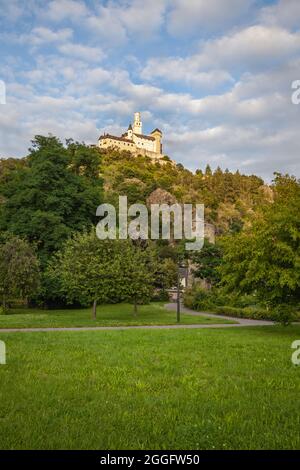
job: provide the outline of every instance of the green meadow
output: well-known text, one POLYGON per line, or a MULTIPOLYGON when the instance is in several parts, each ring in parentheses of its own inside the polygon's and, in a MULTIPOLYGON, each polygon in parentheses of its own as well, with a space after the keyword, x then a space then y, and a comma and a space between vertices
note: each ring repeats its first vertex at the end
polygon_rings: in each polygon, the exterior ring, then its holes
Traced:
POLYGON ((300 368, 291 363, 291 342, 300 338, 300 326, 272 326, 266 327, 212 329, 88 331, 68 332, 0 333, 0 340, 5 341, 7 349, 7 364, 0 366, 0 449, 280 449, 300 449, 300 406, 300 368))
MULTIPOLYGON (((139 306, 137 317, 133 315, 133 306, 129 304, 111 304, 98 306, 97 311, 97 320, 92 319, 92 309, 70 309, 52 310, 23 308, 15 309, 10 309, 8 315, 0 315, 0 328, 53 327, 82 327, 105 326, 126 326, 149 325, 169 325, 176 324, 176 312, 166 309, 163 303, 158 302, 139 306)), ((205 324, 228 323, 237 323, 233 320, 225 320, 221 318, 215 318, 182 314, 181 319, 181 324, 205 324)))

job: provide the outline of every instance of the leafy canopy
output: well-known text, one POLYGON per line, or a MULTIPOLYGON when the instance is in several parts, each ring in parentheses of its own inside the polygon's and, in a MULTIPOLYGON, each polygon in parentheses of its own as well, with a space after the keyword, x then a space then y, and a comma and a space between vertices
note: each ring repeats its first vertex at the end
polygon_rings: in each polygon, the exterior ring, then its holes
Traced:
POLYGON ((52 253, 59 249, 63 243, 72 233, 92 224, 95 220, 95 212, 102 199, 102 182, 96 171, 96 161, 100 162, 97 150, 82 145, 69 142, 67 148, 55 137, 36 136, 27 159, 27 165, 20 174, 21 170, 14 173, 15 177, 11 178, 3 190, 3 195, 6 200, 0 215, 0 227, 22 237, 26 237, 29 241, 37 244, 38 252, 42 262, 46 261, 52 253))
POLYGON ((48 267, 48 279, 60 280, 60 288, 68 303, 78 302, 82 305, 120 301, 127 300, 135 304, 150 300, 153 289, 153 276, 154 270, 153 251, 149 248, 143 248, 135 245, 129 240, 99 240, 96 236, 95 229, 90 232, 79 233, 66 242, 62 250, 58 252, 48 267))
POLYGON ((21 239, 15 236, 10 236, 4 243, 0 245, 0 292, 3 304, 5 306, 6 300, 14 298, 25 300, 39 288, 40 281, 39 264, 38 260, 34 251, 27 241, 21 239))
POLYGON ((254 218, 251 225, 240 233, 232 237, 226 237, 223 243, 224 253, 224 262, 220 268, 223 284, 230 290, 237 290, 243 293, 256 293, 258 298, 272 305, 295 305, 300 303, 300 220, 299 216, 300 202, 300 182, 292 177, 277 174, 274 183, 274 202, 265 205, 254 218))

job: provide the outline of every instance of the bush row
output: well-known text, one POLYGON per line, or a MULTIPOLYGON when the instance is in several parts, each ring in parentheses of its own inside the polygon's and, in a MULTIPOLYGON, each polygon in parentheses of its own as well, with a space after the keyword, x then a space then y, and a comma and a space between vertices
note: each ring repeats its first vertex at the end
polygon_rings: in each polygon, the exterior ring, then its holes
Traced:
POLYGON ((254 296, 240 296, 224 294, 220 289, 205 290, 198 287, 193 287, 193 288, 186 290, 184 297, 184 305, 189 308, 199 311, 207 311, 218 314, 230 316, 238 318, 264 320, 268 320, 287 323, 291 321, 300 320, 299 313, 298 314, 288 306, 282 305, 274 309, 268 309, 256 303, 254 296))
POLYGON ((214 313, 231 316, 234 317, 247 319, 264 320, 279 321, 279 314, 276 312, 264 309, 259 308, 247 307, 242 308, 227 306, 215 306, 213 309, 214 313))

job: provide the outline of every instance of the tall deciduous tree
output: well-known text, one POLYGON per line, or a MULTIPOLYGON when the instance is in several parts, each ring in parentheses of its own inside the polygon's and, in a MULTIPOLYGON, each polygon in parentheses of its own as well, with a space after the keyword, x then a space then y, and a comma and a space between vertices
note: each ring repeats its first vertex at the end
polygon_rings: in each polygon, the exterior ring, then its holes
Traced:
POLYGON ((40 279, 39 268, 39 263, 34 251, 28 242, 17 237, 13 236, 0 246, 0 292, 2 296, 2 303, 5 308, 7 299, 18 299, 27 300, 29 296, 35 293, 39 286, 40 279))
POLYGON ((3 206, 0 221, 0 227, 37 244, 38 253, 43 263, 47 260, 50 255, 61 247, 63 242, 75 231, 79 231, 95 222, 95 211, 101 200, 102 187, 101 180, 95 175, 95 149, 91 149, 82 145, 69 144, 72 148, 65 148, 61 142, 55 137, 36 136, 27 159, 28 167, 24 168, 21 179, 19 170, 6 186, 4 196, 7 200, 3 206), (77 173, 87 159, 85 170, 82 175, 77 173))
POLYGON ((284 306, 292 306, 300 302, 300 220, 299 216, 300 204, 300 183, 295 178, 286 176, 276 175, 274 187, 274 202, 267 204, 256 217, 251 225, 237 235, 224 240, 224 263, 220 268, 223 282, 228 289, 249 293, 256 293, 261 300, 266 301, 273 307, 278 307, 278 311, 285 310, 284 306))
POLYGON ((222 251, 219 245, 214 244, 210 243, 206 238, 205 240, 203 248, 199 251, 192 252, 190 259, 192 263, 193 269, 193 274, 198 278, 205 280, 212 286, 216 284, 220 281, 220 275, 218 269, 222 261, 222 251))

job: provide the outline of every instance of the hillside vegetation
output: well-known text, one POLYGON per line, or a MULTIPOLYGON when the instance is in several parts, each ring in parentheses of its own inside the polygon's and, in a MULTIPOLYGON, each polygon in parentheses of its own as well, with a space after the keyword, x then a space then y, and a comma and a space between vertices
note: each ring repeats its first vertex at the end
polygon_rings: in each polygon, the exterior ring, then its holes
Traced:
POLYGON ((105 198, 110 202, 117 203, 118 195, 127 195, 129 203, 145 202, 150 195, 155 189, 160 188, 174 196, 179 203, 205 204, 206 221, 215 225, 218 232, 222 233, 228 230, 234 231, 240 228, 249 215, 261 204, 272 199, 272 190, 264 184, 263 180, 255 175, 249 176, 243 175, 238 172, 233 173, 228 170, 223 171, 219 168, 213 172, 207 164, 205 171, 198 170, 194 173, 179 164, 175 166, 169 161, 164 164, 152 163, 149 158, 140 156, 133 158, 129 152, 107 151, 101 151, 101 175, 104 181, 105 198))
MULTIPOLYGON (((194 308, 236 312, 241 316, 258 315, 263 318, 278 318, 287 323, 291 312, 299 311, 300 291, 300 230, 299 221, 300 199, 300 183, 294 176, 276 174, 272 185, 266 185, 262 179, 254 175, 247 176, 218 168, 213 172, 208 164, 205 169, 193 172, 165 158, 162 163, 154 163, 147 157, 134 157, 129 153, 111 149, 103 150, 70 140, 64 144, 54 136, 36 136, 27 156, 21 159, 0 159, 0 291, 4 312, 11 299, 42 305, 59 307, 68 304, 85 307, 92 305, 95 317, 97 304, 125 301, 134 304, 136 315, 137 305, 153 299, 164 300, 168 289, 176 284, 178 263, 191 267, 195 282, 192 291, 187 292, 186 302, 194 308), (180 245, 164 240, 143 242, 130 240, 122 245, 114 240, 109 243, 100 240, 95 236, 96 208, 103 202, 111 203, 117 208, 120 195, 128 196, 128 204, 141 203, 181 203, 204 204, 206 221, 214 225, 216 232, 216 245, 211 245, 207 240, 201 252, 182 253, 180 245), (197 281, 204 281, 211 292, 203 293, 197 281), (246 312, 239 309, 250 307, 246 312)), ((199 166, 205 167, 205 162, 199 162, 199 166)))

